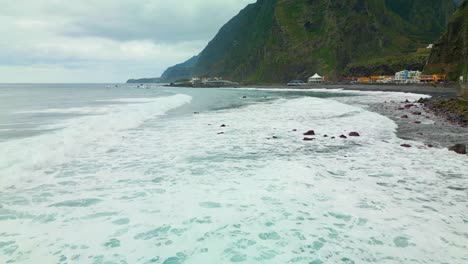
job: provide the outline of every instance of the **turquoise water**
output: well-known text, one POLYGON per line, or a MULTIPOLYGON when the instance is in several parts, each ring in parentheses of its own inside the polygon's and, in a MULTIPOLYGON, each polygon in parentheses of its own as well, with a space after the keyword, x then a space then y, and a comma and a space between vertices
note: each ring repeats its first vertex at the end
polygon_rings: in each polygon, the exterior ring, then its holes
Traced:
POLYGON ((395 93, 376 93, 333 91, 288 91, 245 89, 170 89, 166 87, 121 85, 1 85, 0 90, 0 263, 332 263, 464 263, 468 261, 468 235, 466 158, 440 149, 428 149, 418 142, 410 142, 415 148, 403 149, 400 144, 409 142, 397 138, 397 126, 392 120, 367 110, 368 105, 389 100, 415 99, 421 96, 395 93), (358 130, 362 137, 343 140, 330 138, 358 130), (317 133, 314 141, 304 143, 302 133, 312 129, 317 133))

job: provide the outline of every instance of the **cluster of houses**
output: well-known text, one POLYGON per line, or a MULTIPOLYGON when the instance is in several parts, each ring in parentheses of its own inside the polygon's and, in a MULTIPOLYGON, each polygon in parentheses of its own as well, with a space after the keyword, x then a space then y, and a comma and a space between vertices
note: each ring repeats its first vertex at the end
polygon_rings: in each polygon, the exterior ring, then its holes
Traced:
POLYGON ((414 71, 404 70, 391 75, 374 76, 366 77, 348 77, 344 79, 353 83, 371 83, 394 84, 408 84, 429 83, 436 83, 445 82, 447 77, 446 75, 438 74, 428 75, 424 75, 419 71, 414 71))
MULTIPOLYGON (((447 76, 442 74, 423 75, 421 71, 414 71, 404 70, 391 75, 379 75, 367 77, 345 77, 344 81, 352 83, 358 83, 369 84, 373 83, 388 84, 408 84, 431 83, 439 83, 447 81, 447 76)), ((308 84, 322 84, 328 82, 326 77, 321 76, 316 73, 316 74, 308 78, 308 84)))

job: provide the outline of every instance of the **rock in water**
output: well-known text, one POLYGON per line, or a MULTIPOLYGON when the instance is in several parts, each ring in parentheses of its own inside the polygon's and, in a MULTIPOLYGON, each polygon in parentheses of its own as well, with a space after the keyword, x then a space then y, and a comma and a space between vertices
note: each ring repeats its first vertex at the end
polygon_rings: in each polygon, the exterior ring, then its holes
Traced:
POLYGON ((400 117, 403 119, 405 119, 409 118, 408 115, 404 115, 400 117))
POLYGON ((407 148, 411 148, 412 146, 408 144, 402 144, 401 147, 407 148))
POLYGON ((310 138, 306 137, 302 140, 305 141, 312 141, 316 139, 314 138, 310 138))
POLYGON ((466 146, 463 144, 457 144, 454 146, 448 148, 450 149, 448 150, 453 151, 459 154, 467 154, 466 150, 466 146))
POLYGON ((360 134, 357 132, 350 132, 349 135, 351 137, 360 137, 360 134))
POLYGON ((303 134, 303 135, 307 136, 311 136, 315 135, 315 134, 314 130, 309 130, 309 131, 303 134))
POLYGON ((344 135, 340 135, 340 138, 345 139, 346 139, 348 138, 344 135))

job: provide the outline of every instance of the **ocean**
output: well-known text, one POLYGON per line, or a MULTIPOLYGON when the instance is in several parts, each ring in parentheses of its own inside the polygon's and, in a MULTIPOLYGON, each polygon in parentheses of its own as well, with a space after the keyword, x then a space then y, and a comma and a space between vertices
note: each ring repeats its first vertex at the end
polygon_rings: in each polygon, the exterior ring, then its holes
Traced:
POLYGON ((386 92, 365 92, 337 90, 219 89, 193 89, 117 84, 0 84, 0 263, 159 263, 164 264, 215 263, 468 263, 468 178, 466 157, 438 148, 427 148, 423 143, 399 138, 395 121, 370 110, 369 105, 390 101, 417 100, 421 95, 386 92), (313 141, 304 141, 304 131, 315 130, 313 141), (354 131, 361 137, 338 138, 354 131), (406 143, 414 147, 405 149, 399 145, 406 143))

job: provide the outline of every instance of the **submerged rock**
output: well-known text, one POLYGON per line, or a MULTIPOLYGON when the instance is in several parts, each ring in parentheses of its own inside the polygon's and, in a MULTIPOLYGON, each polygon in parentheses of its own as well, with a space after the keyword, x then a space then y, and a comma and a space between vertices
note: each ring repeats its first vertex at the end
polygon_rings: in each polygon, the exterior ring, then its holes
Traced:
POLYGON ((302 140, 305 141, 312 141, 316 139, 314 138, 310 138, 306 137, 302 140))
POLYGON ((415 121, 414 124, 421 124, 423 122, 419 121, 415 121))
POLYGON ((344 135, 340 135, 340 138, 345 139, 346 139, 348 138, 344 135))
POLYGON ((303 135, 307 136, 311 136, 315 135, 315 134, 314 130, 310 130, 303 134, 303 135))
POLYGON ((357 132, 350 132, 348 135, 351 137, 360 137, 360 134, 357 132))
POLYGON ((411 113, 414 115, 422 115, 422 113, 418 111, 416 111, 411 113))
POLYGON ((412 146, 408 144, 402 144, 401 147, 407 148, 411 148, 412 146))
POLYGON ((219 127, 227 127, 225 126, 227 125, 223 124, 219 127))
POLYGON ((401 119, 408 119, 409 118, 408 115, 405 115, 401 116, 401 119))
POLYGON ((457 144, 453 146, 448 148, 451 151, 453 151, 459 154, 467 154, 466 149, 466 145, 462 144, 457 144))

